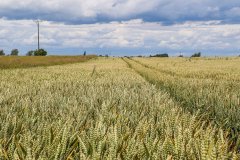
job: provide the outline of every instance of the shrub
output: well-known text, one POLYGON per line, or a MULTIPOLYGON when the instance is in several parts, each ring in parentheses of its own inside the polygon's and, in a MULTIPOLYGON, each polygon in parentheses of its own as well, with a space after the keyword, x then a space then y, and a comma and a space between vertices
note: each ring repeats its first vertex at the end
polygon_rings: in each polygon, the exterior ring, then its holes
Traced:
POLYGON ((181 53, 178 57, 184 57, 181 53))
POLYGON ((27 56, 33 56, 34 55, 34 51, 30 50, 32 51, 28 51, 26 55, 27 56))
POLYGON ((4 50, 0 50, 0 56, 4 56, 5 55, 4 50))
POLYGON ((195 53, 190 57, 201 57, 201 52, 197 52, 199 53, 195 53))
POLYGON ((43 49, 38 49, 40 50, 35 50, 34 52, 34 56, 46 56, 47 55, 47 51, 46 51, 43 49))
POLYGON ((162 54, 157 54, 152 56, 151 54, 150 57, 168 57, 170 56, 166 53, 162 54))
POLYGON ((19 51, 17 50, 19 49, 14 49, 12 50, 10 55, 13 56, 18 56, 19 51))

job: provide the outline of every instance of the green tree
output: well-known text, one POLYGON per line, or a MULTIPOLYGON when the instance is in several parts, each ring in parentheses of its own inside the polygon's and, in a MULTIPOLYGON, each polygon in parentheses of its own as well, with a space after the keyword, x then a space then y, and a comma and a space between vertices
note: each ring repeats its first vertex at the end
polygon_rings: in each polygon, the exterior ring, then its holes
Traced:
POLYGON ((170 56, 166 53, 162 54, 157 54, 152 56, 151 54, 150 57, 168 57, 170 56))
POLYGON ((27 56, 33 56, 34 55, 34 51, 30 50, 32 51, 28 51, 26 55, 27 56))
POLYGON ((197 52, 199 53, 195 53, 190 57, 201 57, 201 52, 197 52))
POLYGON ((0 50, 0 56, 4 56, 5 55, 4 50, 0 50))
POLYGON ((40 50, 35 50, 34 52, 34 56, 46 56, 47 55, 47 51, 46 51, 43 49, 38 49, 40 50))
POLYGON ((18 49, 14 49, 12 50, 10 55, 13 56, 18 56, 19 52, 18 49))

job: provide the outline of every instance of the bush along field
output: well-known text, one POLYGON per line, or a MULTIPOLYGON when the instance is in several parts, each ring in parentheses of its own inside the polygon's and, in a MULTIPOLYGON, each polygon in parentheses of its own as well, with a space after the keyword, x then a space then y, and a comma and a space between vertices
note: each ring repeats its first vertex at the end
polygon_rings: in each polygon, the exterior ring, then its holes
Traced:
MULTIPOLYGON (((190 108, 189 104, 184 103, 186 99, 178 99, 166 88, 177 81, 167 82, 161 90, 160 86, 162 76, 169 80, 170 75, 159 72, 157 66, 147 66, 148 59, 144 59, 140 64, 140 59, 135 60, 115 58, 96 58, 84 63, 78 63, 45 67, 14 69, 9 70, 5 69, 0 70, 0 159, 44 159, 48 160, 55 159, 110 159, 157 159, 162 160, 169 159, 197 159, 201 160, 230 159, 240 159, 237 144, 229 137, 230 133, 226 128, 237 124, 235 120, 238 108, 232 109, 236 102, 232 100, 232 106, 224 106, 232 108, 227 112, 220 104, 229 104, 225 97, 219 102, 218 96, 223 97, 221 91, 217 96, 212 88, 202 88, 202 95, 206 94, 206 102, 201 106, 206 108, 205 114, 196 103, 191 102, 194 109, 185 109, 185 105, 190 108), (210 106, 206 107, 205 103, 219 105, 220 109, 213 112, 210 106), (230 114, 225 124, 221 115, 230 114)), ((182 96, 185 83, 178 83, 179 87, 178 93, 182 96)), ((228 93, 240 95, 238 91, 230 90, 223 94, 228 97, 228 93)), ((154 58, 149 60, 149 64, 163 63, 154 58)), ((236 76, 232 83, 237 86, 239 82, 236 76)), ((191 97, 189 92, 189 101, 197 97, 191 97)), ((230 69, 230 74, 238 74, 230 69)), ((190 88, 194 80, 189 80, 190 88)), ((220 83, 223 88, 227 83, 220 83)), ((224 81, 230 81, 228 76, 224 81)), ((200 98, 198 103, 203 103, 200 98)))

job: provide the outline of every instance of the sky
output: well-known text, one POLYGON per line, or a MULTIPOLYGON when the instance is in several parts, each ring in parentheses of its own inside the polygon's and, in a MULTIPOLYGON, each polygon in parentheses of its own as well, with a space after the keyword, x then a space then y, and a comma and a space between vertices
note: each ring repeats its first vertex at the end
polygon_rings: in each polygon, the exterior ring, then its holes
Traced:
POLYGON ((9 53, 13 48, 18 48, 23 56, 28 50, 35 50, 37 47, 37 27, 34 21, 38 19, 43 20, 40 24, 40 47, 46 49, 50 54, 69 55, 74 55, 83 54, 84 52, 98 54, 115 56, 132 55, 147 55, 161 53, 167 53, 174 57, 180 54, 188 56, 196 52, 201 52, 205 56, 227 56, 240 55, 240 0, 138 0, 40 0, 0 0, 0 48, 9 53))

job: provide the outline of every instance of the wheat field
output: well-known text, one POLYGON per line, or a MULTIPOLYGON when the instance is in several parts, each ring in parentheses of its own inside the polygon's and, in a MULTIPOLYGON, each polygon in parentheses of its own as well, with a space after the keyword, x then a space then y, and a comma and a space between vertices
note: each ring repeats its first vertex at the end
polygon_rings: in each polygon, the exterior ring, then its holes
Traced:
POLYGON ((219 59, 151 58, 95 58, 83 63, 38 67, 32 68, 0 69, 0 159, 33 160, 51 160, 110 159, 141 159, 173 160, 183 159, 192 160, 239 159, 240 139, 239 141, 240 119, 239 101, 240 97, 240 58, 219 59))
POLYGON ((84 62, 91 59, 97 57, 94 55, 89 55, 85 56, 0 56, 0 69, 6 69, 23 68, 36 67, 41 66, 45 66, 60 65, 74 63, 84 62))

